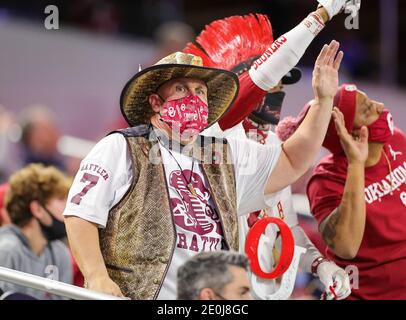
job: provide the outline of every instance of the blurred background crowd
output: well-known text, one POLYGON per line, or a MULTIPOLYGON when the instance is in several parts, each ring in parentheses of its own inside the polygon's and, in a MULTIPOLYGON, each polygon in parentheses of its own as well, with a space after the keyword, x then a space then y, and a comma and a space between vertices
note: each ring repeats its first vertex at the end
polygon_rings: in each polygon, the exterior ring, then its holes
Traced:
MULTIPOLYGON (((126 81, 141 68, 152 64, 169 53, 181 50, 211 21, 233 15, 256 13, 267 14, 272 22, 275 38, 297 25, 306 13, 315 8, 317 1, 277 0, 232 0, 209 0, 201 2, 181 0, 152 0, 130 1, 93 0, 51 1, 59 10, 59 30, 48 30, 44 27, 45 9, 50 1, 27 1, 21 2, 0 0, 0 184, 6 183, 12 173, 30 163, 53 165, 70 176, 75 173, 81 160, 97 140, 112 130, 126 126, 119 110, 119 95, 126 81)), ((400 58, 406 53, 406 43, 400 39, 406 28, 406 21, 401 19, 406 10, 406 2, 397 0, 363 0, 358 29, 346 30, 344 24, 345 14, 330 23, 309 48, 299 65, 305 73, 302 82, 288 87, 282 116, 297 115, 305 103, 312 97, 311 72, 315 58, 322 45, 334 38, 340 42, 345 55, 340 75, 341 82, 354 82, 374 99, 384 102, 392 111, 396 125, 406 131, 406 111, 403 105, 406 100, 406 60, 400 58)), ((322 253, 324 245, 318 234, 316 224, 309 214, 304 194, 306 177, 293 187, 302 225, 322 253)), ((318 299, 320 295, 320 284, 309 274, 301 273, 297 280, 296 289, 291 298, 318 299)), ((10 223, 3 213, 0 224, 10 223)))

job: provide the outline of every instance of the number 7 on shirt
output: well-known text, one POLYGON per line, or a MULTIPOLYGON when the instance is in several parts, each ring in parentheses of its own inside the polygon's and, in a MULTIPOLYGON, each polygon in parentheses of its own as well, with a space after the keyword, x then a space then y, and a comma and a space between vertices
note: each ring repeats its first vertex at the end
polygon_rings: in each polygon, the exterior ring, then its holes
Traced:
POLYGON ((99 179, 99 176, 96 176, 89 173, 84 173, 82 177, 81 182, 85 182, 84 183, 88 182, 88 184, 83 188, 81 192, 77 194, 72 197, 71 202, 72 203, 79 205, 82 199, 90 189, 94 187, 97 183, 99 179))

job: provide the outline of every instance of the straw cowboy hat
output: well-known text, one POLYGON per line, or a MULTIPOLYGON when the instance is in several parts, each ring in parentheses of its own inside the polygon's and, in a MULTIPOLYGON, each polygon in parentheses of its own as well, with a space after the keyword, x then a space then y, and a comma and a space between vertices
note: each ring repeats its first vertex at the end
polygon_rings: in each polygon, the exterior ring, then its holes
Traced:
POLYGON ((120 102, 122 114, 131 127, 143 124, 148 124, 154 113, 149 103, 148 98, 151 94, 156 93, 159 87, 164 83, 172 79, 183 77, 202 80, 208 86, 208 103, 209 111, 208 126, 216 122, 224 114, 234 101, 238 93, 239 85, 238 77, 233 73, 226 70, 204 67, 202 60, 199 56, 180 52, 176 52, 166 57, 159 61, 154 65, 141 71, 132 77, 125 86, 121 94, 120 102))

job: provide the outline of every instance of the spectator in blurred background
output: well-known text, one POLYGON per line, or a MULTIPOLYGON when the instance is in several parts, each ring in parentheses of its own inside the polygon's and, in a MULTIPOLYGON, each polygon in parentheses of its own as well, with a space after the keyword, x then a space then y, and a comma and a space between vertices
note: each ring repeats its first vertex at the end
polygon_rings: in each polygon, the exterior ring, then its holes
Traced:
POLYGON ((20 139, 21 135, 21 130, 20 126, 16 123, 15 118, 13 113, 8 110, 5 106, 0 105, 0 183, 7 181, 10 174, 21 167, 21 161, 19 161, 18 150, 16 142, 20 139))
POLYGON ((229 251, 219 251, 215 252, 208 252, 200 253, 184 263, 178 270, 177 276, 178 300, 248 300, 252 299, 250 290, 251 290, 250 284, 247 273, 249 266, 248 260, 244 255, 229 251))
MULTIPOLYGON (((406 149, 406 135, 394 125, 392 116, 382 103, 371 99, 354 85, 346 84, 339 89, 333 102, 342 112, 334 112, 323 146, 332 153, 322 159, 316 167, 308 184, 307 190, 312 212, 319 224, 319 229, 328 247, 327 256, 343 268, 351 266, 353 270, 352 277, 355 285, 352 289, 351 299, 406 299, 406 149)), ((295 119, 283 120, 278 131, 283 140, 300 124, 308 109, 306 105, 300 116, 295 119)))
POLYGON ((67 18, 77 26, 99 33, 115 33, 119 31, 119 18, 120 18, 118 6, 123 6, 115 4, 110 0, 75 0, 70 2, 66 7, 63 13, 67 14, 67 18))
POLYGON ((2 226, 7 225, 11 223, 11 221, 6 209, 5 204, 5 196, 8 189, 8 184, 6 183, 1 185, 0 186, 0 226, 2 226))
POLYGON ((155 38, 157 49, 157 57, 166 56, 173 52, 181 51, 185 46, 188 42, 192 41, 195 36, 195 33, 191 26, 183 22, 179 21, 170 21, 162 24, 156 29, 155 34, 155 38))
POLYGON ((24 164, 37 163, 41 163, 45 165, 52 165, 65 172, 66 167, 64 159, 58 151, 58 141, 60 137, 60 133, 53 114, 46 106, 33 106, 26 109, 24 113, 24 118, 22 126, 22 140, 21 140, 23 148, 22 153, 24 164))
MULTIPOLYGON (((12 175, 9 181, 9 189, 7 190, 5 202, 12 224, 0 228, 0 266, 60 281, 71 284, 73 280, 71 258, 67 246, 60 240, 66 237, 62 214, 71 181, 61 172, 53 167, 45 167, 39 164, 31 164, 12 175)), ((39 299, 61 299, 59 297, 37 290, 5 282, 0 282, 0 289, 4 292, 11 291, 23 293, 39 299)))
POLYGON ((8 189, 8 184, 6 183, 2 183, 4 184, 0 185, 0 227, 11 223, 11 221, 9 215, 8 215, 5 203, 6 197, 6 193, 8 189))

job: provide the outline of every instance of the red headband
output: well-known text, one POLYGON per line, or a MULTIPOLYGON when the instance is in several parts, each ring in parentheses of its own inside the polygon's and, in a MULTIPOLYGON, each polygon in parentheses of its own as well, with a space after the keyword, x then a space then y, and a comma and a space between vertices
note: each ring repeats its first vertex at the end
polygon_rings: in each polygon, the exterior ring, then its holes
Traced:
MULTIPOLYGON (((351 133, 353 129, 356 107, 356 101, 357 87, 353 84, 343 84, 337 92, 334 98, 334 105, 343 113, 347 130, 351 133)), ((282 141, 286 141, 297 129, 304 119, 310 107, 310 103, 307 103, 301 112, 296 118, 288 117, 283 119, 278 125, 276 129, 276 133, 282 141)), ((322 146, 324 147, 334 154, 338 154, 343 151, 335 128, 334 121, 331 120, 322 146)))

